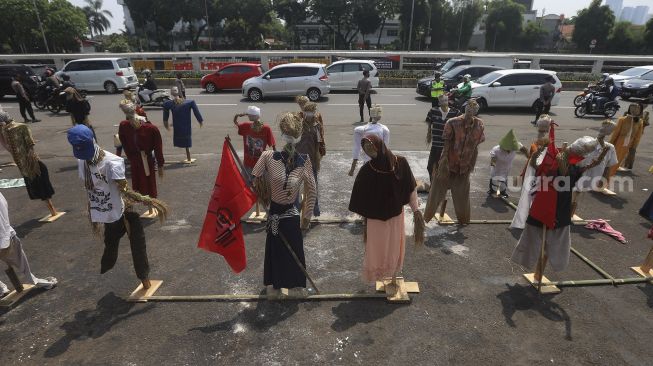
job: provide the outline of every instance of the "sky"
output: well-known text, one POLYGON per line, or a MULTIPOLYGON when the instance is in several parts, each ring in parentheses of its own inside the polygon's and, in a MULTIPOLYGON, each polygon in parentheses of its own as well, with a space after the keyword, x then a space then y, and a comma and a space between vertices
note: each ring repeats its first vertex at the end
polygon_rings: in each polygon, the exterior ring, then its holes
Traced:
MULTIPOLYGON (((538 11, 538 16, 541 15, 543 9, 546 9, 546 14, 564 14, 566 18, 576 15, 577 11, 588 6, 591 2, 591 0, 535 0, 534 3, 533 9, 538 11)), ((631 6, 648 5, 651 11, 653 11, 653 0, 623 0, 624 7, 631 6)), ((606 4, 604 0, 602 4, 606 4)))
MULTIPOLYGON (((123 9, 122 5, 118 5, 116 0, 103 0, 103 9, 108 10, 113 14, 113 18, 109 18, 111 23, 111 27, 107 33, 119 33, 126 28, 124 28, 124 16, 123 9)), ((86 2, 83 0, 67 0, 77 6, 83 7, 86 6, 86 2)))
MULTIPOLYGON (((534 10, 538 10, 538 15, 541 15, 543 9, 545 9, 547 14, 564 14, 567 18, 576 15, 577 11, 589 5, 592 0, 534 0, 534 10)), ((117 4, 117 0, 104 0, 104 9, 111 11, 114 17, 109 19, 111 22, 111 29, 106 33, 117 33, 124 29, 124 16, 122 6, 117 4)), ((653 0, 624 0, 624 7, 628 6, 647 5, 653 10, 653 0)), ((78 6, 85 6, 85 0, 67 0, 78 6)))

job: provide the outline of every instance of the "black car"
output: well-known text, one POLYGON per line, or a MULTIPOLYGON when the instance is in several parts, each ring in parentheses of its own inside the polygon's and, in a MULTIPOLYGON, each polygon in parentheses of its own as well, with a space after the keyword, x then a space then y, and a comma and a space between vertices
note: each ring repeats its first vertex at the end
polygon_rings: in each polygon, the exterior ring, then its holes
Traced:
POLYGON ((39 79, 32 68, 23 64, 2 64, 0 67, 0 99, 6 95, 15 95, 15 93, 11 86, 14 76, 19 73, 24 76, 23 81, 27 93, 31 95, 35 92, 38 85, 38 81, 39 79))
MULTIPOLYGON (((472 80, 479 78, 491 72, 504 69, 502 68, 493 66, 477 65, 465 65, 461 66, 458 66, 445 73, 441 77, 445 84, 445 89, 447 92, 463 81, 461 80, 465 74, 469 74, 472 80)), ((430 76, 419 80, 417 84, 417 93, 424 96, 430 97, 431 89, 431 84, 435 77, 430 76)))
POLYGON ((620 95, 622 99, 627 100, 631 98, 640 98, 644 99, 653 98, 653 72, 643 75, 642 77, 634 79, 630 79, 623 84, 620 95))

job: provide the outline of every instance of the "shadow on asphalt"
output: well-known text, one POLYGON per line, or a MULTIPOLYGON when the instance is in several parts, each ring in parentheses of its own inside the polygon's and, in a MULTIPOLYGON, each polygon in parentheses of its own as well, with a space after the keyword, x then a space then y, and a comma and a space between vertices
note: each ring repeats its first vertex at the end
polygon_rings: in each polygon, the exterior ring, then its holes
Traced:
POLYGON ((653 285, 649 284, 645 284, 647 285, 641 286, 636 287, 641 291, 648 297, 647 301, 647 305, 651 308, 653 309, 653 285))
POLYGON ((515 228, 508 228, 507 230, 509 231, 515 240, 519 240, 523 231, 523 229, 515 228))
POLYGON ((140 303, 137 311, 129 312, 138 304, 134 303, 130 303, 110 292, 99 300, 95 309, 89 309, 80 311, 75 314, 73 320, 64 323, 59 327, 67 333, 47 349, 43 355, 47 358, 51 358, 59 356, 67 351, 73 341, 81 341, 89 339, 96 339, 105 335, 115 325, 134 316, 140 315, 152 309, 156 306, 152 304, 142 307, 140 303))
POLYGON ((331 326, 332 329, 337 332, 343 332, 361 323, 368 324, 386 317, 392 313, 401 306, 407 305, 388 304, 384 301, 358 301, 344 302, 332 308, 332 312, 337 318, 331 326))
POLYGON ((40 222, 36 218, 25 222, 15 227, 14 228, 18 236, 19 237, 23 238, 25 237, 34 230, 38 229, 44 225, 47 225, 47 223, 40 222))
POLYGON ((500 200, 495 197, 488 195, 486 195, 485 200, 480 206, 486 208, 490 208, 494 211, 498 213, 505 213, 513 210, 507 206, 504 202, 500 200))
MULTIPOLYGON (((627 200, 618 196, 607 196, 603 194, 594 192, 590 192, 593 197, 600 202, 604 204, 609 205, 614 209, 619 210, 623 209, 628 202, 627 200)), ((591 219, 596 219, 595 217, 591 219)), ((578 206, 581 207, 583 206, 578 206)))
POLYGON ((538 297, 536 290, 531 286, 523 286, 518 284, 512 285, 506 284, 507 290, 497 295, 497 297, 501 302, 503 309, 502 311, 506 322, 510 327, 516 328, 517 326, 513 318, 517 311, 532 312, 538 313, 545 318, 554 322, 564 322, 565 326, 565 340, 572 341, 571 319, 565 310, 559 305, 551 300, 556 295, 543 295, 538 297))
MULTIPOLYGON (((299 302, 295 301, 285 301, 281 302, 269 301, 258 301, 255 309, 247 308, 243 310, 231 320, 206 326, 191 328, 187 332, 198 331, 204 333, 227 332, 232 332, 240 326, 241 327, 263 333, 289 318, 299 311, 299 302)), ((261 291, 262 295, 266 291, 261 291)))

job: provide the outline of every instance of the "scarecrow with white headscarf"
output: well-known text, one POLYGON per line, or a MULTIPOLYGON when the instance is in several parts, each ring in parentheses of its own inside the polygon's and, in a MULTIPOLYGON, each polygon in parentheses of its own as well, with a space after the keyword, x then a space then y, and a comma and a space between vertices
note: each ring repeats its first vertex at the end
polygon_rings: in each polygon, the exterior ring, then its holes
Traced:
POLYGON ((173 138, 173 146, 185 149, 187 158, 184 162, 191 163, 194 161, 190 155, 190 147, 192 147, 191 110, 195 116, 201 128, 204 120, 195 101, 184 99, 177 87, 172 87, 171 92, 172 100, 166 101, 163 105, 163 120, 165 128, 168 130, 170 129, 168 121, 172 112, 173 138))
POLYGON ((451 189, 456 216, 459 224, 464 225, 469 224, 471 215, 470 196, 470 174, 474 169, 478 154, 478 145, 485 141, 483 121, 475 116, 480 106, 474 99, 469 99, 464 115, 449 119, 445 125, 443 135, 444 147, 430 191, 424 214, 425 221, 429 222, 435 215, 437 209, 445 199, 447 192, 451 189))
POLYGON ((270 126, 261 121, 261 111, 259 107, 253 106, 249 106, 246 113, 236 114, 233 119, 233 123, 238 129, 238 134, 243 136, 244 156, 244 166, 250 175, 253 168, 264 151, 269 147, 276 151, 276 142, 270 126), (238 122, 238 118, 247 116, 249 121, 245 122, 238 122))

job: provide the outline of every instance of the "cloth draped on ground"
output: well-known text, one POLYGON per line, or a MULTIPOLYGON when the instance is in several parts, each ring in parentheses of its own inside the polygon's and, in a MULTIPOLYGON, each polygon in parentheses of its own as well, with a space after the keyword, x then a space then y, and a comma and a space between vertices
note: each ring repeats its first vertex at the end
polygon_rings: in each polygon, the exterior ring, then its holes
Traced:
POLYGON ((203 118, 197 105, 194 100, 185 100, 179 104, 172 100, 164 103, 163 106, 163 116, 164 124, 167 128, 170 113, 172 113, 173 127, 173 146, 183 148, 188 148, 192 147, 191 111, 199 123, 203 124, 203 118))
POLYGON ((606 221, 602 219, 598 219, 596 220, 592 220, 588 222, 585 226, 585 228, 598 231, 606 234, 614 238, 618 241, 625 244, 627 241, 622 233, 612 228, 610 224, 606 221))
POLYGON ((129 160, 130 164, 132 184, 133 190, 142 194, 155 198, 158 196, 156 183, 156 178, 155 165, 161 170, 164 164, 164 158, 162 150, 162 141, 159 129, 154 125, 149 122, 143 122, 139 128, 134 128, 129 120, 123 120, 119 126, 119 136, 123 149, 129 160))

